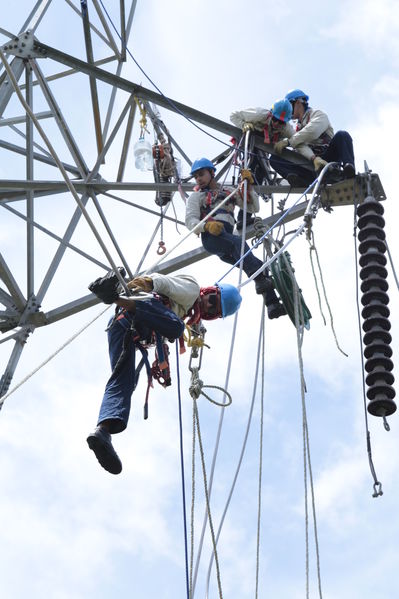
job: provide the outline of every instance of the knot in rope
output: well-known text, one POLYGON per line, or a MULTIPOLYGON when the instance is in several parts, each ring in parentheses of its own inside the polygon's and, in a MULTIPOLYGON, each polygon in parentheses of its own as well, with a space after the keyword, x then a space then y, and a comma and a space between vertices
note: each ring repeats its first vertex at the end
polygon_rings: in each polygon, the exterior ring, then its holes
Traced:
POLYGON ((190 396, 194 399, 198 399, 200 395, 202 392, 203 382, 199 377, 199 371, 198 367, 193 367, 192 369, 191 382, 189 389, 190 396))

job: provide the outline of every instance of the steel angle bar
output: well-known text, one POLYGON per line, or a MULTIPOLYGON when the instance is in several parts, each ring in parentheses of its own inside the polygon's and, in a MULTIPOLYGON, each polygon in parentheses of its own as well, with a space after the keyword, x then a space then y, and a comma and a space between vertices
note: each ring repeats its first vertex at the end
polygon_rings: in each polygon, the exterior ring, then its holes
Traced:
POLYGON ((24 296, 12 274, 6 263, 6 262, 1 253, 0 254, 0 279, 3 281, 12 297, 14 302, 17 309, 22 312, 24 309, 26 304, 26 300, 24 296))
MULTIPOLYGON (((0 119, 0 127, 2 127, 19 124, 20 123, 25 123, 28 118, 30 118, 25 115, 24 116, 14 117, 9 118, 5 119, 4 118, 0 119)), ((45 112, 36 113, 34 117, 38 120, 49 118, 53 116, 51 112, 49 111, 43 111, 45 112)))
POLYGON ((1 288, 0 289, 0 303, 7 308, 7 314, 10 314, 14 316, 15 316, 21 313, 17 310, 17 307, 12 297, 12 296, 7 293, 1 288))
MULTIPOLYGON (((165 274, 173 272, 197 262, 209 256, 209 253, 202 247, 188 252, 177 257, 176 258, 162 263, 156 267, 156 271, 165 274)), ((308 205, 308 202, 302 202, 293 208, 285 217, 284 222, 289 222, 303 216, 308 205)), ((278 213, 264 219, 263 220, 263 224, 268 228, 275 224, 277 220, 281 217, 281 213, 278 213)), ((249 227, 246 231, 246 239, 254 236, 255 232, 253 227, 249 227)))
MULTIPOLYGON (((154 210, 147 208, 143 206, 130 201, 123 198, 118 197, 110 193, 104 192, 104 196, 126 204, 138 209, 154 215, 159 218, 159 213, 154 210)), ((184 226, 186 224, 182 221, 181 221, 174 217, 170 217, 166 215, 163 215, 164 220, 168 220, 173 222, 184 226)))
POLYGON ((103 223, 104 227, 107 232, 110 239, 118 255, 122 262, 122 263, 130 277, 133 278, 133 275, 118 243, 107 220, 99 202, 95 194, 96 193, 91 192, 90 196, 92 200, 103 223))
MULTIPOLYGON (((78 224, 83 213, 80 207, 77 206, 66 230, 62 239, 62 242, 57 249, 37 294, 37 301, 41 304, 51 282, 67 248, 66 242, 67 244, 69 242, 78 224)), ((83 206, 85 206, 88 201, 88 196, 84 193, 80 199, 83 206)))
POLYGON ((132 131, 136 110, 136 104, 135 102, 131 105, 125 131, 124 139, 122 147, 120 161, 118 169, 117 177, 116 179, 118 183, 122 181, 127 159, 130 143, 132 131))
POLYGON ((75 141, 63 116, 61 111, 39 66, 35 60, 31 59, 29 62, 34 71, 43 93, 53 114, 61 134, 70 152, 74 159, 82 177, 87 174, 89 170, 76 142, 75 141))
MULTIPOLYGON (((90 27, 93 32, 109 47, 112 49, 112 48, 108 39, 91 21, 90 23, 90 27)), ((81 11, 70 1, 72 0, 65 0, 66 3, 81 17, 82 15, 81 11)), ((114 55, 113 60, 115 60, 115 56, 114 55)))
POLYGON ((106 35, 109 41, 109 43, 119 60, 121 60, 121 57, 119 49, 115 41, 106 19, 104 16, 103 11, 99 5, 97 0, 92 0, 94 6, 100 20, 104 29, 106 35))
POLYGON ((102 302, 95 296, 92 294, 83 297, 56 308, 41 315, 43 319, 42 325, 48 325, 78 313, 102 302))
MULTIPOLYGON (((34 328, 30 327, 24 327, 23 330, 19 331, 19 337, 15 340, 14 347, 12 351, 7 365, 3 375, 0 380, 0 397, 6 394, 8 390, 16 368, 18 364, 19 360, 28 338, 29 334, 33 332, 34 328)), ((0 410, 2 406, 0 403, 0 410)))
MULTIPOLYGON (((108 130, 110 123, 111 118, 116 96, 117 88, 113 86, 108 107, 104 125, 103 136, 105 139, 107 136, 108 130)), ((136 4, 135 0, 132 3, 130 11, 127 25, 125 34, 126 40, 129 38, 133 20, 136 4)), ((122 70, 123 62, 126 60, 121 57, 115 74, 119 77, 122 70)))
MULTIPOLYGON (((97 265, 106 270, 108 267, 107 265, 101 262, 96 258, 92 256, 80 249, 76 246, 70 243, 66 242, 60 237, 48 229, 38 223, 31 221, 23 214, 14 209, 7 205, 3 207, 9 211, 17 217, 25 221, 30 221, 35 228, 45 234, 54 239, 67 248, 73 251, 89 261, 97 265)), ((0 300, 1 302, 1 295, 0 300)))
MULTIPOLYGON (((144 100, 148 100, 171 111, 180 114, 185 117, 229 136, 239 138, 242 133, 240 129, 232 125, 165 96, 148 89, 96 67, 35 40, 35 50, 39 51, 42 55, 77 69, 82 72, 94 76, 104 82, 117 87, 144 100)), ((295 152, 284 150, 282 156, 294 163, 298 163, 312 171, 312 165, 304 163, 304 158, 295 152)), ((254 133, 254 145, 269 153, 274 154, 273 145, 263 143, 262 136, 254 133)))
MULTIPOLYGON (((8 73, 4 73, 4 78, 1 82, 0 89, 0 117, 2 116, 9 102, 11 97, 14 92, 14 89, 7 74, 8 73)), ((19 81, 20 78, 25 69, 24 61, 19 58, 14 57, 10 63, 10 68, 16 80, 19 81)))
MULTIPOLYGON (((34 197, 33 190, 27 190, 26 209, 27 219, 26 223, 27 235, 27 252, 26 256, 27 278, 27 297, 30 297, 34 292, 34 259, 35 255, 33 222, 34 216, 34 197)), ((26 121, 26 178, 30 180, 34 178, 33 143, 33 122, 29 117, 26 121)), ((33 110, 32 75, 31 69, 27 66, 25 71, 26 91, 25 89, 26 101, 31 110, 33 110)))
MULTIPOLYGON (((126 29, 125 8, 125 4, 124 0, 120 0, 120 17, 121 39, 121 43, 120 60, 124 63, 126 60, 126 50, 127 40, 126 29)), ((136 1, 134 0, 132 4, 136 5, 136 1)))
MULTIPOLYGON (((89 80, 91 97, 94 122, 98 154, 100 154, 103 148, 103 141, 101 127, 101 121, 96 80, 94 76, 89 76, 89 80)), ((87 61, 91 65, 94 63, 92 43, 89 23, 88 7, 86 2, 81 2, 82 10, 82 18, 86 51, 87 61)), ((117 48, 116 51, 118 53, 117 48)))
MULTIPOLYGON (((3 140, 0 140, 0 147, 9 151, 22 155, 26 156, 26 148, 7 142, 3 140)), ((58 168, 54 159, 50 156, 43 155, 36 152, 34 152, 33 156, 36 161, 44 163, 58 168)), ((62 162, 65 170, 75 176, 81 176, 81 172, 76 166, 72 165, 62 162)), ((38 144, 33 144, 36 146, 38 144)))
POLYGON ((49 7, 52 0, 37 0, 37 1, 30 14, 25 22, 22 27, 20 32, 24 32, 28 29, 34 32, 37 28, 45 13, 49 7))

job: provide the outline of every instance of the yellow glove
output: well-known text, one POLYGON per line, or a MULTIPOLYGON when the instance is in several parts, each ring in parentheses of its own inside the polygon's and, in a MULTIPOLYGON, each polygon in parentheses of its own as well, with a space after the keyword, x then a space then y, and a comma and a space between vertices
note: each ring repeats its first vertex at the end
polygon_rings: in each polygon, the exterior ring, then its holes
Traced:
POLYGON ((242 181, 246 180, 244 179, 248 180, 249 183, 252 184, 254 183, 254 179, 252 175, 252 173, 250 169, 246 169, 242 168, 240 172, 242 181))
POLYGON ((281 154, 284 149, 289 145, 289 140, 287 139, 282 139, 274 144, 273 148, 277 154, 281 154))
POLYGON ((140 289, 146 292, 151 292, 153 289, 153 283, 152 278, 147 276, 142 276, 144 277, 137 277, 131 280, 126 286, 130 289, 140 289))
POLYGON ((219 221, 207 221, 204 227, 205 231, 213 235, 217 236, 221 234, 224 228, 223 222, 219 221))
POLYGON ((328 164, 329 163, 320 157, 316 156, 313 160, 313 164, 316 171, 317 172, 321 170, 324 166, 328 164))
POLYGON ((243 132, 252 131, 254 130, 254 127, 252 123, 251 122, 247 122, 243 124, 242 130, 243 132))

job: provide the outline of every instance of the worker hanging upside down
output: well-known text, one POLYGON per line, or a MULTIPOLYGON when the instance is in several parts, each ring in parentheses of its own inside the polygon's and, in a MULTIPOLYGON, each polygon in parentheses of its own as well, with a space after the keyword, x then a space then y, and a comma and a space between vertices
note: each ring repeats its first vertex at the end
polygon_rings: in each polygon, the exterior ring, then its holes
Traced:
MULTIPOLYGON (((191 172, 195 179, 199 190, 192 193, 187 201, 185 223, 188 229, 200 234, 203 246, 210 254, 216 255, 223 261, 234 266, 240 259, 241 253, 241 238, 233 234, 234 224, 234 209, 236 205, 243 208, 243 198, 239 189, 231 198, 204 223, 200 225, 200 221, 214 208, 236 189, 228 186, 223 188, 215 180, 215 168, 212 162, 205 157, 194 161, 191 172)), ((273 282, 266 270, 254 278, 256 293, 263 295, 270 319, 286 314, 285 308, 280 302, 275 292, 273 282)), ((249 252, 243 260, 243 270, 249 278, 263 265, 262 261, 249 252)), ((249 212, 256 212, 260 209, 258 196, 249 186, 247 206, 249 212)), ((245 244, 244 253, 249 251, 248 244, 245 244)))
MULTIPOLYGON (((117 307, 115 316, 111 319, 108 329, 108 345, 112 373, 106 385, 97 425, 93 433, 88 436, 87 442, 103 468, 113 474, 119 474, 122 469, 122 464, 112 444, 111 435, 122 432, 127 427, 131 403, 131 397, 137 385, 140 369, 145 364, 149 368, 146 348, 155 341, 157 348, 163 348, 163 339, 173 341, 179 338, 184 330, 184 318, 189 317, 188 324, 198 323, 200 319, 210 320, 231 315, 239 309, 242 299, 238 290, 233 285, 223 284, 202 289, 191 275, 181 274, 173 276, 154 273, 150 276, 136 277, 127 286, 132 289, 145 291, 149 294, 148 298, 138 300, 131 296, 119 296, 120 285, 116 273, 112 271, 105 276, 94 281, 89 288, 100 300, 107 304, 115 303, 117 307), (143 359, 136 368, 136 350, 140 351, 143 359)), ((125 275, 124 269, 120 269, 121 276, 125 275)))
POLYGON ((338 162, 340 166, 340 178, 349 179, 355 177, 355 166, 353 144, 351 136, 345 131, 339 131, 335 134, 326 113, 321 110, 311 108, 308 103, 310 97, 298 88, 287 93, 285 99, 291 103, 293 111, 292 118, 297 121, 297 128, 295 133, 287 136, 274 144, 274 149, 279 155, 286 147, 291 147, 306 158, 312 161, 315 173, 302 166, 291 162, 278 156, 271 156, 270 165, 284 178, 292 185, 299 186, 307 186, 314 180, 321 169, 329 162, 338 162))

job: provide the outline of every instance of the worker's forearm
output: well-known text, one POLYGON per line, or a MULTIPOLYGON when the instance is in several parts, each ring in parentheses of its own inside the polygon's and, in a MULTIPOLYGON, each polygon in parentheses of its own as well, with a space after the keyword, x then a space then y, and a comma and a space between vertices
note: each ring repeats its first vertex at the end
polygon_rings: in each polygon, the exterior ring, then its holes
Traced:
POLYGON ((115 301, 115 304, 120 307, 125 309, 130 312, 135 313, 136 309, 136 302, 134 299, 130 298, 123 298, 121 297, 115 301))

